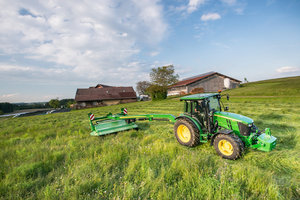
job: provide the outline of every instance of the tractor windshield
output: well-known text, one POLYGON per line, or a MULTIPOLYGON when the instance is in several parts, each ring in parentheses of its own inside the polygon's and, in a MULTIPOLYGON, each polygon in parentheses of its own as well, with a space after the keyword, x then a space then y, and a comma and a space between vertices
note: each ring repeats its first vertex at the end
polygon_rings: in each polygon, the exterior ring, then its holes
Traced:
POLYGON ((218 97, 216 96, 212 96, 214 97, 210 97, 209 99, 210 103, 209 101, 209 107, 211 111, 213 110, 217 111, 221 111, 221 109, 218 97))

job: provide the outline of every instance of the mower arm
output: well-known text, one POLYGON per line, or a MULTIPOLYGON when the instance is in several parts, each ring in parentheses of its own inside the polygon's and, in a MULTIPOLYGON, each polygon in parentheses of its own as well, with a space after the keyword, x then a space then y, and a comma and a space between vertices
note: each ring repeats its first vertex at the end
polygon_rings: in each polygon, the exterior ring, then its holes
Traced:
POLYGON ((173 122, 177 121, 175 119, 176 117, 174 115, 170 114, 147 114, 143 115, 126 115, 122 116, 118 115, 109 116, 108 118, 115 119, 115 120, 122 119, 130 119, 143 120, 147 120, 151 121, 156 120, 164 120, 172 122, 173 122))

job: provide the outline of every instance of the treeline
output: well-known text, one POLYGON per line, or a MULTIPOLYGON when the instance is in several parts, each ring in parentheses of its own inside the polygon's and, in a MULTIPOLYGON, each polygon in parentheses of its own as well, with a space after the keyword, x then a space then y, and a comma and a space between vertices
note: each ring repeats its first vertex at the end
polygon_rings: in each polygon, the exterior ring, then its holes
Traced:
POLYGON ((0 114, 8 113, 20 110, 29 109, 36 109, 45 108, 49 108, 49 106, 47 107, 46 103, 14 103, 10 103, 6 102, 4 103, 0 103, 0 114))
POLYGON ((0 103, 0 114, 6 113, 13 112, 14 108, 13 104, 11 104, 6 102, 4 103, 0 103))
POLYGON ((71 104, 75 103, 74 99, 61 99, 63 100, 54 99, 55 104, 54 105, 52 104, 53 100, 51 100, 48 102, 27 103, 7 103, 9 102, 0 103, 0 114, 8 113, 20 110, 30 109, 34 109, 53 108, 69 108, 71 104))
POLYGON ((21 103, 13 104, 14 108, 14 111, 18 110, 31 109, 35 109, 48 108, 47 103, 43 102, 39 102, 37 103, 21 103))

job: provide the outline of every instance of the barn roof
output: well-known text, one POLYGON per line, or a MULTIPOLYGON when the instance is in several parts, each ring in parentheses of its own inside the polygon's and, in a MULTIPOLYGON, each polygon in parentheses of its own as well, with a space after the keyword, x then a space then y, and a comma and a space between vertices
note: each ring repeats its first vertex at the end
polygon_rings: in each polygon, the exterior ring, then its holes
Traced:
POLYGON ((238 80, 228 76, 222 74, 217 72, 212 72, 214 71, 202 74, 188 78, 182 80, 168 87, 170 88, 184 86, 191 84, 198 81, 203 80, 214 75, 217 75, 225 77, 238 82, 242 82, 238 80))
POLYGON ((108 100, 112 100, 129 99, 136 98, 136 94, 132 87, 109 87, 97 88, 89 87, 91 88, 83 89, 77 89, 76 95, 75 97, 75 101, 79 102, 80 101, 91 101, 108 100))

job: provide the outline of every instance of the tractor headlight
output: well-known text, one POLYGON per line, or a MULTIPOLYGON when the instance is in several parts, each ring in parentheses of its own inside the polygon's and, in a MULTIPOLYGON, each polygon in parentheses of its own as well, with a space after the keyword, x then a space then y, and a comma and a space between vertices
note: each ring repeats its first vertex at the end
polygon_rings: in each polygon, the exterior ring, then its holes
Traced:
POLYGON ((247 126, 250 128, 250 132, 253 133, 257 133, 255 132, 259 129, 253 124, 255 123, 252 123, 247 126))

